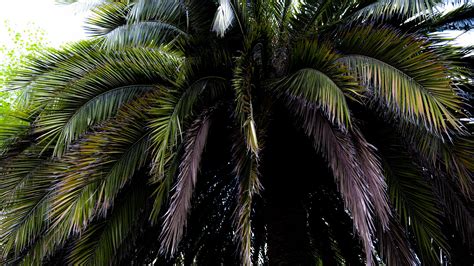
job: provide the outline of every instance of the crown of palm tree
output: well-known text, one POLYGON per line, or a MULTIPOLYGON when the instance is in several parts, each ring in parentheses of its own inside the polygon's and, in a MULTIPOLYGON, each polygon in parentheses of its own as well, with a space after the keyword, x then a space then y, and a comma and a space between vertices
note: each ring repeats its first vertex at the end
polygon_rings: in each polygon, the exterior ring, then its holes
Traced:
POLYGON ((326 0, 216 1, 172 0, 103 1, 94 6, 86 28, 93 38, 58 49, 47 49, 22 68, 12 86, 22 89, 22 111, 15 115, 23 119, 24 124, 0 128, 3 143, 0 171, 0 201, 3 217, 0 221, 0 242, 5 262, 17 264, 63 263, 100 265, 131 262, 142 263, 256 264, 260 263, 307 262, 373 264, 381 260, 389 265, 433 264, 443 260, 454 262, 469 253, 473 234, 472 185, 474 145, 471 129, 460 120, 469 114, 463 88, 473 75, 461 59, 470 51, 451 46, 446 39, 431 33, 438 29, 472 27, 472 5, 466 4, 448 13, 437 11, 439 0, 326 0), (304 254, 292 262, 293 254, 304 254))

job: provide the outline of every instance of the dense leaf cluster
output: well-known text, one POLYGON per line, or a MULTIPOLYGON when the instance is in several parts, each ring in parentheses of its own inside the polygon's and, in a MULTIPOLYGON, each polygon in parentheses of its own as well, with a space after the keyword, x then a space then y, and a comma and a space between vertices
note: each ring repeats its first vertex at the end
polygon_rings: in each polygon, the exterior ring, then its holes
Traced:
POLYGON ((47 49, 24 65, 13 84, 24 92, 25 123, 1 131, 0 202, 4 218, 0 222, 0 239, 5 263, 30 265, 45 264, 203 264, 344 264, 433 265, 445 260, 455 264, 472 262, 474 141, 471 127, 463 122, 470 114, 465 94, 472 79, 471 69, 462 59, 468 52, 431 33, 439 29, 472 26, 472 5, 466 4, 449 13, 438 12, 439 0, 179 0, 113 0, 94 3, 86 30, 94 37, 59 49, 47 49))

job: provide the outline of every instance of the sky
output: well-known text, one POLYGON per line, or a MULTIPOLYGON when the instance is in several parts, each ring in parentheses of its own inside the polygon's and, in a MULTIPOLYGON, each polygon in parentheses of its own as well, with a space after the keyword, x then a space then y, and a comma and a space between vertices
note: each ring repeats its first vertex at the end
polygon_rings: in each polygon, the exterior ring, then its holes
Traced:
POLYGON ((67 42, 78 40, 86 37, 82 28, 82 24, 84 19, 84 14, 79 12, 74 6, 59 5, 54 0, 0 0, 0 43, 4 42, 8 37, 3 21, 7 20, 12 27, 19 30, 33 26, 44 30, 46 40, 53 46, 58 46, 67 42))

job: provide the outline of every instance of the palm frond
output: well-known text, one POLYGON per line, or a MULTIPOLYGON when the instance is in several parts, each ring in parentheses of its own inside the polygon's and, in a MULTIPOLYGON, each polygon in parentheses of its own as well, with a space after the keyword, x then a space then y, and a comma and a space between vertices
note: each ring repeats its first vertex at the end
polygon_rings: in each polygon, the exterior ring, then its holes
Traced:
MULTIPOLYGON (((235 143, 233 147, 234 157, 233 161, 235 165, 234 172, 239 184, 239 193, 238 204, 235 215, 236 232, 235 237, 238 241, 240 245, 239 249, 241 258, 241 263, 244 265, 252 265, 252 232, 251 218, 255 196, 259 193, 262 188, 261 184, 258 178, 258 162, 255 154, 246 148, 245 140, 241 134, 239 134, 239 138, 235 143)), ((255 256, 259 254, 253 254, 255 256)))
POLYGON ((217 10, 214 18, 212 30, 217 33, 218 36, 222 37, 226 34, 225 33, 230 27, 233 23, 235 17, 233 8, 230 0, 219 0, 219 6, 217 10))
POLYGON ((429 44, 424 40, 411 35, 405 35, 388 28, 377 29, 371 26, 357 28, 347 31, 341 38, 340 49, 349 54, 338 60, 347 66, 353 75, 357 76, 367 89, 370 98, 389 112, 406 120, 416 125, 422 126, 439 135, 461 130, 461 125, 454 115, 454 112, 460 112, 462 100, 451 86, 446 66, 442 64, 436 53, 428 48, 429 44))
POLYGON ((421 22, 415 26, 418 30, 426 32, 432 32, 448 30, 459 30, 468 31, 474 27, 474 5, 472 4, 466 3, 451 10, 447 12, 443 12, 441 11, 429 18, 421 22))
POLYGON ((123 25, 116 28, 101 38, 102 44, 109 49, 117 49, 120 47, 132 46, 155 47, 169 43, 180 36, 186 37, 186 32, 174 25, 159 21, 141 21, 136 23, 123 25))
MULTIPOLYGON (((15 78, 10 82, 9 86, 15 89, 22 89, 18 102, 20 107, 31 109, 35 107, 36 103, 36 98, 33 92, 33 87, 37 85, 38 80, 48 74, 53 72, 61 65, 81 57, 81 54, 86 54, 97 45, 97 42, 93 40, 89 40, 65 45, 62 49, 53 48, 46 48, 38 53, 35 57, 29 58, 26 63, 17 69, 15 78)), ((79 73, 85 73, 81 67, 75 70, 79 73)))
POLYGON ((161 208, 175 177, 176 170, 178 164, 176 155, 178 142, 181 135, 181 124, 193 114, 193 110, 200 101, 211 102, 211 103, 220 97, 226 88, 224 81, 221 77, 203 77, 197 79, 189 84, 185 84, 181 87, 174 90, 165 88, 161 91, 154 104, 154 108, 150 111, 151 117, 149 125, 151 131, 150 135, 153 152, 152 172, 154 176, 153 183, 159 184, 154 194, 156 196, 154 206, 150 218, 153 223, 158 220, 161 208))
POLYGON ((52 256, 59 249, 64 245, 68 238, 68 235, 64 234, 66 230, 67 224, 63 224, 55 230, 45 230, 43 233, 33 240, 31 245, 25 250, 21 254, 17 255, 12 263, 24 266, 33 265, 40 265, 48 258, 52 256))
POLYGON ((302 121, 302 127, 307 135, 312 138, 316 149, 327 161, 330 168, 337 182, 338 188, 344 200, 345 206, 350 212, 354 222, 354 226, 363 242, 366 258, 368 265, 372 262, 373 251, 372 244, 372 236, 375 230, 374 225, 373 209, 374 207, 372 196, 382 196, 379 203, 381 205, 375 209, 381 213, 377 213, 383 220, 384 225, 389 215, 386 210, 387 202, 383 202, 385 197, 385 191, 380 191, 385 185, 382 178, 379 174, 381 171, 378 167, 380 163, 371 164, 378 161, 371 155, 373 163, 368 163, 364 166, 360 165, 360 155, 365 156, 358 149, 360 144, 347 134, 334 129, 330 122, 321 115, 316 107, 312 106, 308 103, 300 103, 297 107, 297 115, 302 121), (369 178, 376 178, 372 181, 365 180, 369 178), (369 187, 374 184, 378 184, 374 187, 369 187))
POLYGON ((387 229, 379 228, 378 233, 379 244, 380 254, 381 257, 387 265, 418 265, 419 260, 416 256, 410 245, 409 240, 407 237, 407 233, 400 223, 399 217, 394 216, 390 218, 389 224, 387 229))
POLYGON ((395 18, 402 22, 407 19, 422 18, 427 17, 433 13, 433 9, 443 0, 426 0, 428 1, 420 0, 378 0, 357 10, 349 16, 349 21, 365 21, 369 20, 376 21, 387 21, 395 18))
POLYGON ((173 25, 187 33, 208 32, 211 25, 212 17, 208 15, 215 11, 215 3, 208 1, 189 0, 185 1, 164 0, 154 0, 148 1, 141 0, 135 2, 127 18, 130 24, 147 21, 161 21, 173 25))
POLYGON ((51 213, 52 228, 64 223, 68 224, 68 233, 81 232, 93 217, 105 215, 119 192, 130 180, 137 171, 143 167, 148 157, 149 141, 145 127, 144 118, 150 102, 137 100, 123 108, 119 117, 98 128, 96 132, 89 134, 82 139, 74 149, 65 155, 63 161, 67 162, 69 166, 58 183, 54 188, 51 202, 52 206, 51 213), (95 158, 98 151, 103 156, 95 158))
MULTIPOLYGON (((0 241, 3 245, 4 258, 8 256, 11 252, 18 255, 35 242, 35 240, 43 231, 47 223, 47 213, 49 209, 49 202, 51 194, 50 188, 57 182, 56 176, 64 169, 62 165, 43 161, 33 169, 27 168, 20 164, 13 165, 20 170, 24 169, 24 174, 26 178, 20 186, 16 188, 14 198, 7 203, 2 211, 2 219, 0 219, 1 238, 0 241)), ((31 161, 25 158, 29 164, 34 164, 35 161, 31 161)), ((16 169, 7 167, 7 171, 12 171, 16 169)))
POLYGON ((203 99, 203 96, 210 96, 205 101, 212 101, 221 96, 225 88, 225 84, 222 83, 223 79, 219 77, 203 77, 184 85, 180 88, 173 89, 167 88, 163 88, 160 95, 157 99, 155 105, 156 107, 150 112, 152 116, 150 124, 151 132, 151 136, 153 143, 155 156, 154 157, 154 169, 158 175, 164 172, 164 167, 168 159, 169 153, 174 149, 181 131, 181 123, 191 115, 198 102, 203 99))
POLYGON ((406 136, 407 144, 410 148, 414 148, 416 153, 420 156, 425 167, 429 169, 434 173, 445 174, 456 182, 462 193, 469 199, 474 191, 473 182, 474 164, 471 159, 474 153, 473 145, 473 141, 469 136, 463 137, 456 137, 450 142, 445 142, 440 138, 412 128, 404 126, 401 131, 402 135, 406 136))
POLYGON ((211 121, 208 113, 206 112, 196 119, 189 128, 184 141, 184 150, 183 159, 179 168, 179 172, 173 194, 170 200, 170 206, 166 212, 163 224, 162 238, 162 248, 167 253, 173 255, 183 235, 187 222, 187 215, 190 209, 191 204, 191 200, 196 182, 202 154, 204 149, 211 121))
POLYGON ((270 11, 274 20, 276 21, 278 31, 275 33, 281 34, 287 30, 289 25, 290 19, 294 17, 297 10, 297 1, 289 0, 272 0, 269 5, 271 10, 270 11))
POLYGON ((391 211, 388 203, 389 201, 387 194, 387 184, 386 184, 380 159, 376 154, 376 147, 367 142, 358 128, 354 127, 351 131, 355 149, 357 150, 359 163, 366 182, 370 191, 370 195, 373 200, 373 206, 378 219, 383 228, 388 226, 391 214, 391 211))
POLYGON ((438 200, 444 211, 443 215, 446 219, 459 233, 462 239, 462 242, 467 245, 468 249, 474 246, 473 238, 474 240, 474 225, 472 222, 474 217, 473 201, 462 196, 457 189, 456 185, 449 181, 447 177, 439 175, 434 177, 431 183, 436 194, 438 200))
POLYGON ((129 19, 131 22, 146 21, 154 20, 159 19, 165 21, 173 21, 177 20, 181 16, 185 15, 185 8, 184 1, 164 0, 138 0, 133 5, 129 15, 129 19))
POLYGON ((108 48, 114 48, 128 46, 158 46, 169 42, 179 37, 187 35, 188 27, 187 23, 183 23, 182 17, 186 15, 182 2, 169 0, 163 1, 145 1, 141 0, 130 5, 121 5, 113 6, 105 10, 99 10, 99 12, 105 12, 106 16, 100 14, 99 24, 103 24, 105 19, 109 20, 105 26, 100 25, 99 31, 108 32, 102 35, 102 41, 104 46, 108 48))
POLYGON ((292 34, 296 36, 307 35, 316 32, 322 28, 340 21, 344 17, 342 15, 358 5, 354 1, 340 0, 332 1, 310 0, 305 0, 303 1, 294 1, 296 6, 295 15, 291 18, 290 22, 292 34))
POLYGON ((350 128, 351 124, 351 120, 350 111, 343 93, 341 89, 328 76, 316 69, 301 69, 283 81, 279 86, 281 90, 287 89, 289 101, 291 101, 291 98, 303 99, 316 105, 320 106, 321 111, 331 122, 336 124, 342 129, 350 128))
MULTIPOLYGON (((102 121, 115 115, 118 108, 128 101, 146 91, 156 89, 149 85, 154 81, 166 84, 174 83, 173 76, 180 64, 179 55, 169 52, 167 48, 149 49, 130 49, 126 51, 112 52, 101 51, 96 47, 86 44, 80 46, 68 48, 67 51, 79 53, 71 58, 50 59, 54 62, 46 71, 38 64, 42 62, 31 62, 31 71, 26 70, 20 74, 24 76, 31 74, 36 78, 30 92, 30 97, 35 104, 32 108, 39 110, 39 114, 35 126, 35 131, 39 136, 40 143, 52 143, 55 147, 55 155, 61 155, 71 142, 75 140, 95 123, 102 121), (141 64, 135 64, 138 60, 141 64)), ((47 53, 44 57, 50 57, 47 53)))
POLYGON ((178 172, 179 164, 178 158, 175 154, 171 154, 169 159, 163 167, 168 170, 164 173, 160 174, 158 177, 152 176, 151 184, 156 186, 151 196, 154 198, 153 203, 152 209, 149 216, 149 219, 152 224, 156 224, 161 216, 162 214, 162 209, 168 199, 172 186, 174 180, 178 172))
POLYGON ((471 159, 474 153, 472 139, 468 136, 455 138, 452 143, 447 143, 434 136, 417 131, 412 130, 404 133, 407 134, 405 146, 409 148, 419 159, 420 165, 427 170, 430 175, 431 185, 439 202, 444 209, 445 217, 461 235, 466 243, 470 244, 471 237, 474 233, 474 229, 469 221, 472 220, 473 212, 469 207, 472 201, 472 194, 474 190, 472 183, 474 170, 474 165, 471 159))
POLYGON ((245 54, 237 58, 237 66, 234 70, 234 76, 232 81, 232 85, 234 89, 236 98, 236 107, 235 114, 239 123, 243 131, 248 149, 254 153, 258 157, 259 148, 257 134, 256 124, 254 119, 252 97, 252 88, 254 88, 255 84, 253 84, 254 80, 252 80, 253 73, 253 66, 245 54))
POLYGON ((40 157, 35 154, 26 154, 32 151, 28 149, 26 152, 13 156, 2 162, 1 173, 2 184, 0 186, 0 202, 5 208, 9 203, 14 202, 17 194, 29 181, 36 173, 38 171, 45 167, 44 163, 45 157, 40 157))
POLYGON ((117 112, 119 108, 136 97, 150 91, 160 89, 154 86, 140 85, 131 85, 129 86, 123 86, 109 90, 95 96, 74 111, 62 128, 55 148, 55 154, 61 156, 68 148, 69 144, 78 139, 80 135, 86 132, 93 125, 114 116, 117 112))
POLYGON ((113 261, 118 254, 116 253, 127 238, 127 236, 133 232, 134 225, 143 211, 147 198, 147 194, 143 193, 142 182, 136 182, 139 183, 131 186, 120 199, 118 203, 104 221, 99 221, 89 226, 78 238, 74 243, 72 248, 68 255, 68 262, 75 265, 79 264, 84 265, 104 265, 113 261))
POLYGON ((85 24, 85 31, 92 36, 102 36, 107 34, 112 31, 116 28, 125 24, 127 15, 130 9, 128 3, 114 1, 113 2, 100 4, 96 7, 92 8, 91 13, 86 19, 85 24))
POLYGON ((277 83, 276 87, 280 94, 285 93, 289 95, 289 102, 293 98, 302 99, 316 105, 331 123, 337 124, 339 128, 345 130, 351 127, 351 117, 349 108, 346 101, 346 96, 350 99, 360 94, 361 90, 358 86, 357 81, 348 76, 346 70, 339 65, 333 63, 339 56, 326 44, 313 41, 309 42, 303 42, 296 45, 290 67, 290 75, 277 83))
POLYGON ((438 255, 437 248, 448 250, 445 237, 441 232, 439 216, 441 212, 433 195, 431 186, 423 178, 422 170, 410 159, 410 155, 403 151, 402 147, 392 147, 389 153, 384 152, 384 167, 386 176, 387 176, 390 199, 395 209, 399 215, 403 225, 413 230, 416 241, 416 249, 420 254, 424 262, 429 261, 434 262, 438 261, 438 255))
MULTIPOLYGON (((2 165, 11 158, 27 149, 31 146, 32 141, 35 137, 32 133, 31 123, 35 120, 36 116, 34 114, 30 116, 26 113, 20 112, 15 112, 14 115, 15 119, 17 122, 0 125, 0 162, 2 165)), ((0 169, 2 169, 1 165, 0 169)))

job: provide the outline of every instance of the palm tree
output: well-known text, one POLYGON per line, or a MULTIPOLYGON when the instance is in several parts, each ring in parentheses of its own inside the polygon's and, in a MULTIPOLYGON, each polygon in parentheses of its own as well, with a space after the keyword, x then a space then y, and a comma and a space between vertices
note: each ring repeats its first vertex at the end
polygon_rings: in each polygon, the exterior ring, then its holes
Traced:
MULTIPOLYGON (((446 25, 457 25, 456 17, 435 11, 439 0, 325 0, 218 1, 186 0, 102 1, 92 9, 87 28, 93 38, 58 49, 47 49, 23 68, 12 86, 22 89, 22 110, 15 114, 27 123, 2 129, 3 152, 0 170, 0 200, 4 217, 0 223, 0 238, 4 262, 14 264, 199 264, 374 264, 382 261, 390 265, 432 264, 444 261, 464 263, 472 259, 472 185, 474 145, 471 129, 459 120, 469 114, 462 88, 472 75, 461 59, 468 51, 448 45, 446 39, 430 33, 446 25)), ((460 12, 472 7, 464 5, 460 12)))

